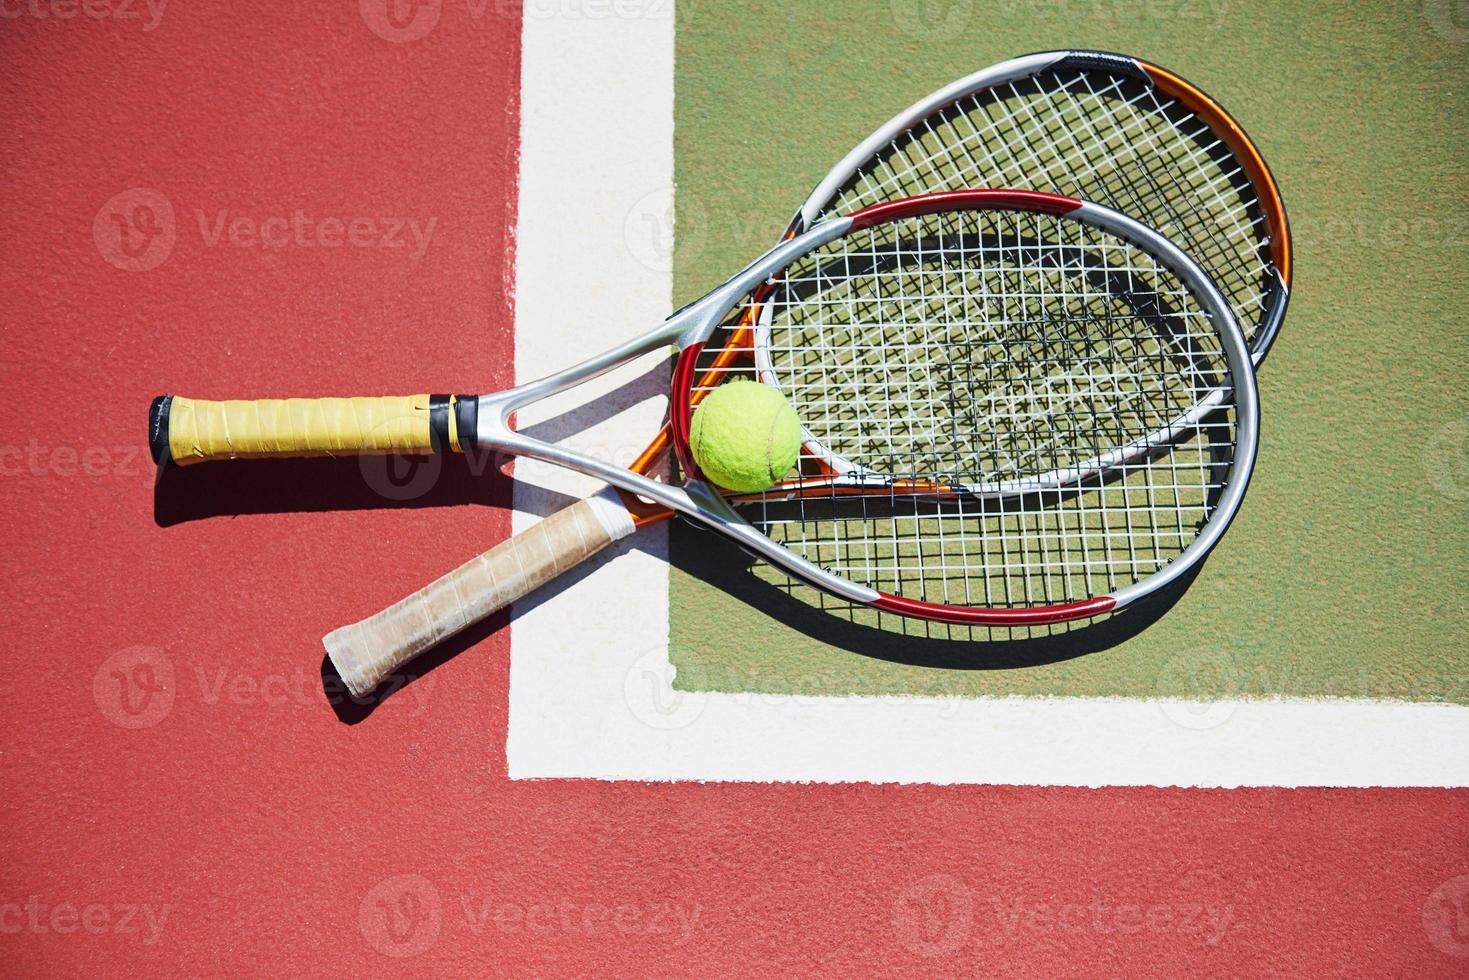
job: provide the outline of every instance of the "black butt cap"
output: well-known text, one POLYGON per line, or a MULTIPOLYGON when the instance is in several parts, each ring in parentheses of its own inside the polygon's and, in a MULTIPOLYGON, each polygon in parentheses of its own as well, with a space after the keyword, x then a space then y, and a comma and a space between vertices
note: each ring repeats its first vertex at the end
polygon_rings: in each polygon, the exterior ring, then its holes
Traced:
POLYGON ((173 395, 162 395, 154 398, 149 411, 149 447, 151 456, 155 464, 162 464, 169 459, 169 415, 173 395))

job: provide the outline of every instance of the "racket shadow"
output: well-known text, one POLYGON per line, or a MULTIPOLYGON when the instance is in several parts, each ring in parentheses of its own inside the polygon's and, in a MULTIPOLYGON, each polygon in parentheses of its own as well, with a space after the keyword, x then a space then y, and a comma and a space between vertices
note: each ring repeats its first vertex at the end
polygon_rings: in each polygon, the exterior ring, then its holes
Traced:
POLYGON ((671 528, 669 551, 672 565, 813 640, 857 654, 902 665, 957 670, 1001 670, 1045 666, 1112 649, 1140 634, 1168 612, 1190 588, 1205 563, 1201 563, 1150 598, 1106 618, 1051 627, 1052 632, 1016 638, 1010 630, 969 627, 888 617, 886 622, 900 624, 901 630, 854 619, 853 608, 799 583, 772 582, 756 573, 761 564, 717 535, 677 521, 671 528))
POLYGON ((160 468, 154 489, 154 522, 163 527, 216 517, 252 514, 319 512, 441 507, 471 504, 500 507, 508 506, 511 485, 491 453, 444 457, 354 457, 233 460, 223 464, 182 467, 168 464, 160 468))
MULTIPOLYGON (((634 535, 613 544, 594 557, 568 570, 526 597, 444 640, 407 663, 403 670, 388 676, 370 693, 362 697, 351 696, 327 655, 323 654, 320 667, 324 695, 340 722, 353 726, 366 720, 380 704, 511 624, 519 617, 548 602, 555 602, 561 594, 586 578, 601 573, 602 566, 633 550, 643 551, 661 560, 668 559, 662 536, 634 535)), ((550 515, 576 502, 576 497, 546 494, 537 499, 534 510, 543 516, 550 515)), ((489 655, 483 650, 471 655, 489 655)))
MULTIPOLYGON (((850 609, 804 586, 772 583, 755 574, 760 563, 721 537, 681 521, 673 521, 668 537, 637 534, 614 544, 598 556, 570 570, 527 597, 431 648, 364 698, 349 695, 329 658, 323 654, 320 665, 324 696, 341 722, 352 726, 366 720, 381 703, 513 623, 516 618, 552 601, 627 552, 638 550, 665 561, 814 640, 856 654, 903 665, 958 670, 992 670, 1015 669, 1052 664, 1111 649, 1138 635, 1167 613, 1194 582, 1202 564, 1150 599, 1103 620, 1060 627, 1055 634, 1017 639, 977 639, 948 624, 907 621, 907 629, 928 629, 928 635, 894 631, 850 619, 850 609)), ((549 515, 575 500, 548 493, 535 508, 549 515)))
POLYGON ((327 701, 341 723, 353 726, 368 719, 378 706, 467 650, 477 645, 509 624, 511 620, 509 610, 502 610, 438 644, 406 665, 407 669, 386 677, 380 685, 366 695, 359 697, 349 692, 328 655, 323 653, 320 666, 323 691, 327 701))

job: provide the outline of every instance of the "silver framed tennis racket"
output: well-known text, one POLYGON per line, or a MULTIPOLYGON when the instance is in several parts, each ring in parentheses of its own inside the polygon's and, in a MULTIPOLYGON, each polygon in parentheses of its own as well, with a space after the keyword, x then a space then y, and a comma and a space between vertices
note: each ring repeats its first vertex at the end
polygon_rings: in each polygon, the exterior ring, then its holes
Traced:
MULTIPOLYGON (((571 467, 723 535, 774 567, 848 601, 906 617, 982 625, 1037 625, 1096 616, 1138 602, 1196 566, 1217 542, 1240 507, 1258 449, 1258 403, 1249 350, 1228 303, 1201 269, 1165 237, 1113 209, 1054 195, 1005 191, 956 191, 879 204, 819 224, 772 249, 715 290, 639 338, 545 379, 489 395, 206 403, 166 397, 154 413, 154 436, 195 460, 381 451, 389 443, 446 451, 475 445, 571 467), (671 389, 671 439, 686 478, 679 486, 516 431, 509 424, 513 412, 669 344, 677 349, 671 389), (689 451, 691 414, 708 389, 741 374, 780 389, 804 427, 798 470, 765 494, 723 494, 705 481, 689 451)), ((606 492, 555 515, 373 616, 328 634, 323 643, 350 690, 361 694, 418 653, 538 587, 639 526, 618 497, 606 492)))
POLYGON ((1154 228, 1189 254, 1212 278, 1231 306, 1258 365, 1279 333, 1290 295, 1292 252, 1289 225, 1281 193, 1259 149, 1236 120, 1205 92, 1171 71, 1131 56, 1091 50, 1061 50, 1030 54, 987 67, 942 87, 888 120, 832 167, 796 212, 787 234, 796 234, 824 219, 894 198, 975 187, 1022 188, 1064 195, 1112 207, 1154 228))

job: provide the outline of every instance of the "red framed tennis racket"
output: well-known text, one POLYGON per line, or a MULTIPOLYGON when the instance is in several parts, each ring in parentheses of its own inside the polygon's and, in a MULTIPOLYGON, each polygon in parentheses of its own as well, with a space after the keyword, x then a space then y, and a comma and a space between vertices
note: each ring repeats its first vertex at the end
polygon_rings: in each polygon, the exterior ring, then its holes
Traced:
MULTIPOLYGON (((1112 209, 1055 195, 1006 191, 957 191, 883 203, 821 223, 778 245, 721 286, 639 338, 547 378, 484 396, 201 403, 164 396, 152 412, 155 447, 183 460, 481 447, 583 470, 642 502, 643 523, 673 512, 722 534, 772 565, 831 594, 895 614, 960 623, 1023 625, 1089 617, 1128 605, 1164 587, 1203 559, 1236 514, 1253 467, 1258 437, 1258 406, 1249 349, 1227 302, 1203 271, 1159 233, 1112 209), (668 344, 678 349, 672 377, 670 442, 683 464, 684 483, 669 483, 518 432, 509 425, 513 412, 668 344), (781 389, 802 422, 804 443, 797 473, 763 494, 724 495, 704 481, 688 451, 689 419, 704 391, 738 374, 781 389)), ((361 694, 423 650, 518 598, 634 530, 640 522, 618 494, 604 492, 534 526, 372 617, 327 635, 324 644, 350 691, 361 694)))

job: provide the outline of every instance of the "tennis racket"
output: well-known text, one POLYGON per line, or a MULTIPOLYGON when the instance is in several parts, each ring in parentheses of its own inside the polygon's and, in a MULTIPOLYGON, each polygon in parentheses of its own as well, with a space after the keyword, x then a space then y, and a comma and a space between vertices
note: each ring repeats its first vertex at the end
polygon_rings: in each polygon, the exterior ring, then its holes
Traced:
MULTIPOLYGON (((1249 350, 1226 301, 1198 266, 1158 233, 1112 209, 1054 195, 1003 191, 958 191, 878 204, 816 225, 768 252, 720 287, 641 337, 551 377, 479 398, 333 399, 214 403, 161 400, 154 408, 154 436, 193 459, 483 447, 569 466, 725 535, 781 570, 846 600, 900 615, 969 624, 1026 625, 1086 618, 1128 605, 1164 587, 1203 559, 1236 513, 1252 470, 1258 438, 1258 407, 1249 350), (671 439, 687 481, 680 487, 514 431, 507 422, 514 411, 668 344, 678 347, 671 390, 671 439), (797 474, 767 493, 725 497, 704 481, 687 448, 692 411, 706 390, 740 374, 784 391, 802 423, 804 442, 797 474)), ((359 695, 420 652, 517 599, 634 530, 638 522, 616 494, 605 492, 554 515, 373 617, 330 633, 323 642, 348 688, 359 695)))
POLYGON ((849 213, 871 204, 918 194, 985 186, 1046 191, 1106 205, 1146 223, 1176 243, 1211 276, 1229 302, 1259 364, 1279 331, 1290 295, 1291 239, 1281 194, 1259 150, 1238 123, 1208 95, 1171 71, 1132 57, 1100 51, 1070 50, 1031 54, 988 67, 941 88, 889 120, 833 167, 801 206, 788 231, 795 234, 832 215, 849 213))
MULTIPOLYGON (((1249 342, 1258 366, 1281 327, 1290 294, 1292 252, 1288 220, 1278 187, 1264 159, 1244 129, 1210 96, 1170 71, 1129 56, 1098 51, 1070 50, 1035 53, 990 66, 940 88, 898 114, 861 142, 822 178, 792 219, 785 237, 800 233, 824 218, 889 200, 972 187, 1020 188, 1059 194, 1110 206, 1162 232, 1198 262, 1219 286, 1249 342)), ((673 447, 667 424, 631 467, 641 473, 652 473, 673 447)), ((624 494, 624 502, 638 523, 667 519, 671 513, 624 494)))
MULTIPOLYGON (((1099 51, 1071 50, 1031 54, 981 69, 926 96, 875 130, 825 175, 798 210, 786 232, 789 238, 827 217, 896 198, 978 186, 1026 188, 1107 204, 1163 232, 1201 265, 1223 292, 1259 364, 1278 332, 1289 300, 1292 255, 1289 227, 1280 192, 1262 156, 1244 129, 1211 97, 1171 71, 1128 56, 1099 51)), ((672 448, 671 429, 666 425, 632 466, 637 472, 652 473, 672 448)), ((625 494, 620 499, 639 524, 668 518, 672 512, 625 494)))

